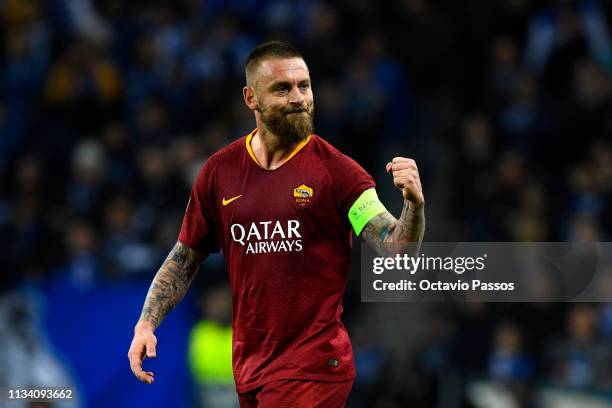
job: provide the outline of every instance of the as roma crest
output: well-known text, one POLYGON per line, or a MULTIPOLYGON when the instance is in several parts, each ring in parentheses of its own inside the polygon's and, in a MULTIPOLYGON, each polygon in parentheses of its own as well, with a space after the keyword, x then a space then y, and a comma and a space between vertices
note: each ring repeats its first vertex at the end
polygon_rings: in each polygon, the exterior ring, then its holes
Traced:
POLYGON ((313 196, 313 189, 303 184, 293 189, 293 196, 298 206, 303 207, 310 203, 310 201, 313 196))

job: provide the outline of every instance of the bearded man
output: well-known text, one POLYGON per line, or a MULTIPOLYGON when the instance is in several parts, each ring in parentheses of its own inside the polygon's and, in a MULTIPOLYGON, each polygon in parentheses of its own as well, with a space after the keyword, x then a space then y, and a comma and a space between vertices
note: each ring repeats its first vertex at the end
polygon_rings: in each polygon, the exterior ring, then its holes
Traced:
POLYGON ((269 42, 257 46, 251 53, 245 65, 246 80, 243 95, 246 106, 254 113, 256 129, 217 152, 206 161, 194 182, 178 240, 154 278, 146 298, 128 355, 133 373, 144 383, 154 383, 154 374, 141 369, 144 357, 155 357, 157 341, 154 332, 167 314, 184 296, 202 261, 208 254, 222 250, 226 260, 232 292, 233 318, 233 371, 241 407, 343 407, 348 397, 355 377, 353 354, 348 334, 341 320, 343 299, 350 263, 353 230, 380 254, 392 255, 412 247, 418 248, 425 232, 424 201, 416 162, 408 158, 396 156, 385 167, 403 196, 404 206, 399 220, 392 216, 378 199, 373 178, 359 165, 313 132, 314 102, 310 75, 303 56, 288 43, 269 42))

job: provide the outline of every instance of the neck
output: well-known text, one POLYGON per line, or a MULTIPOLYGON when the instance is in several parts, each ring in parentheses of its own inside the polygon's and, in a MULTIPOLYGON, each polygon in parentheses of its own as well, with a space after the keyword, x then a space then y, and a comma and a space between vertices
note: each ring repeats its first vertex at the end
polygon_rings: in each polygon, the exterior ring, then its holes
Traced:
POLYGON ((303 141, 289 142, 283 141, 282 139, 267 129, 263 123, 258 123, 257 131, 251 141, 251 148, 260 166, 268 170, 273 170, 281 166, 289 157, 294 150, 303 141))

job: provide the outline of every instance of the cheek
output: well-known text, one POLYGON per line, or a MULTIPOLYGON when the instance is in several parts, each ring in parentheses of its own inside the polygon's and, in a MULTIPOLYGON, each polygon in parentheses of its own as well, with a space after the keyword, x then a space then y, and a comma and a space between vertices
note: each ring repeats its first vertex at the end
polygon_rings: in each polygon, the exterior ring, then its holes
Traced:
POLYGON ((313 95, 312 91, 309 91, 308 93, 304 95, 305 102, 309 105, 311 106, 314 105, 313 95))
POLYGON ((288 99, 283 97, 273 97, 268 100, 268 107, 278 110, 282 109, 287 106, 289 105, 288 99))
POLYGON ((281 113, 287 106, 287 105, 284 101, 276 100, 267 100, 268 103, 264 105, 266 110, 272 113, 281 113))
POLYGON ((256 104, 258 108, 263 110, 267 108, 268 106, 268 104, 265 98, 259 98, 259 97, 255 99, 256 104))

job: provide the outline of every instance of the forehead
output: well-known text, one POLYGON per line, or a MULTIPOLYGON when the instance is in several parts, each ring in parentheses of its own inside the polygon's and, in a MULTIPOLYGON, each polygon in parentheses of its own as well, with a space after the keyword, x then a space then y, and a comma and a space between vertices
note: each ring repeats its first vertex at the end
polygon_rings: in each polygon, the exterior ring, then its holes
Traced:
POLYGON ((291 82, 297 82, 310 79, 308 69, 305 62, 302 58, 275 58, 262 61, 258 70, 258 75, 260 83, 265 86, 275 82, 282 82, 286 81, 291 82))

